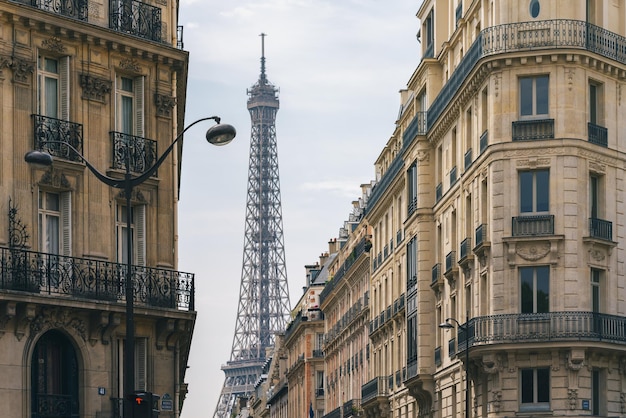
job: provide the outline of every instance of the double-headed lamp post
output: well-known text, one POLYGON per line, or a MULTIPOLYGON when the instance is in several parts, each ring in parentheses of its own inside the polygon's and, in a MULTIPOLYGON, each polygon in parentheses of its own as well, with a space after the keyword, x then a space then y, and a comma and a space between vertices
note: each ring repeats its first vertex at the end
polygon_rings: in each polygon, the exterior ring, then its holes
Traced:
MULTIPOLYGON (((41 145, 52 144, 61 145, 67 147, 79 157, 90 171, 103 183, 114 188, 123 189, 126 201, 127 257, 125 290, 126 298, 126 331, 123 368, 124 374, 124 418, 132 418, 132 410, 129 400, 135 390, 135 364, 134 360, 135 342, 134 305, 134 286, 131 272, 133 259, 132 218, 131 196, 133 189, 154 175, 186 131, 198 123, 209 120, 213 120, 217 123, 206 132, 206 140, 213 145, 227 145, 236 135, 236 131, 233 126, 226 124, 220 124, 221 119, 215 116, 198 119, 190 124, 179 133, 170 145, 150 168, 135 176, 131 176, 130 156, 131 152, 130 141, 126 140, 125 144, 125 154, 126 164, 124 178, 116 178, 105 175, 97 169, 76 149, 70 144, 64 141, 51 140, 42 142, 41 145)), ((26 153, 24 158, 27 163, 49 166, 53 163, 53 158, 50 153, 40 150, 34 150, 26 153)))
MULTIPOLYGON (((438 325, 439 328, 446 329, 451 329, 455 327, 451 322, 456 323, 457 327, 465 332, 466 339, 465 356, 465 378, 466 382, 465 389, 465 418, 470 418, 470 403, 469 376, 468 370, 469 366, 469 335, 468 331, 469 319, 469 312, 466 312, 466 320, 465 325, 460 324, 457 319, 453 318, 448 318, 442 323, 438 325)), ((457 339, 458 337, 458 331, 457 333, 457 339)))

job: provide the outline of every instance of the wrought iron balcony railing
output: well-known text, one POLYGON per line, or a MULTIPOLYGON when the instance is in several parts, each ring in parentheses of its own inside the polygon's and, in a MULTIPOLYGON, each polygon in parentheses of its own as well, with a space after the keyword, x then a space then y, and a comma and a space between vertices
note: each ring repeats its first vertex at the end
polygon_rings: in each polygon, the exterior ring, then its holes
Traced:
POLYGON ((437 283, 441 276, 441 265, 439 262, 432 267, 431 274, 431 283, 437 283))
POLYGON ((43 10, 63 16, 72 18, 84 21, 88 21, 88 0, 16 0, 17 2, 35 7, 39 9, 43 10))
POLYGON ((454 166, 450 171, 449 175, 449 179, 450 187, 454 185, 457 181, 458 177, 457 174, 457 166, 454 166))
POLYGON ((336 408, 327 414, 322 417, 323 418, 341 418, 342 407, 338 407, 336 408))
POLYGON ((449 272, 455 267, 456 257, 455 251, 451 251, 446 255, 445 260, 445 273, 449 272))
POLYGON ((441 347, 439 346, 440 347, 436 347, 434 351, 434 356, 435 366, 439 367, 442 363, 441 352, 441 347))
POLYGON ((459 261, 462 261, 466 259, 471 253, 471 238, 467 237, 461 242, 460 247, 460 254, 459 261))
POLYGON ((157 145, 156 141, 119 132, 111 132, 111 137, 113 145, 112 168, 126 170, 127 160, 130 165, 130 172, 142 173, 153 166, 156 161, 157 153, 157 145))
POLYGON ((34 127, 34 149, 47 152, 53 156, 72 161, 82 161, 79 155, 72 151, 66 144, 70 145, 78 151, 82 153, 83 136, 83 126, 80 124, 40 115, 33 115, 34 127))
POLYGON ((569 312, 555 312, 528 314, 507 314, 477 317, 469 319, 468 333, 459 333, 458 353, 465 350, 469 339, 469 347, 498 344, 523 343, 532 343, 543 342, 548 343, 578 341, 601 341, 622 344, 626 344, 626 317, 593 312, 577 311, 569 312))
POLYGON ((594 218, 589 218, 589 233, 591 237, 612 241, 612 222, 600 219, 594 218))
POLYGON ((73 398, 71 395, 56 395, 36 393, 32 395, 34 396, 33 405, 35 410, 32 416, 38 418, 55 418, 59 417, 76 418, 80 417, 78 399, 73 398))
MULTIPOLYGON (((126 280, 128 276, 126 264, 97 260, 0 247, 0 289, 16 290, 45 295, 73 296, 92 300, 123 303, 125 299, 126 280)), ((194 310, 194 274, 177 271, 139 266, 132 266, 131 275, 135 290, 134 299, 136 304, 154 307, 188 310, 194 310)))
POLYGON ((114 30, 157 42, 161 42, 161 9, 139 1, 133 0, 110 0, 109 7, 109 27, 114 30))
POLYGON ((476 228, 475 233, 475 247, 478 247, 482 245, 486 240, 486 229, 487 225, 485 224, 481 224, 476 228))
POLYGON ((448 353, 450 358, 454 358, 456 354, 457 350, 456 342, 456 338, 451 338, 448 342, 448 353))
POLYGON ((421 135, 426 135, 427 131, 427 116, 429 114, 425 111, 418 111, 407 127, 403 135, 403 148, 407 147, 415 137, 421 135))
POLYGON ((512 234, 514 237, 521 236, 554 235, 554 215, 537 215, 535 216, 520 216, 512 218, 512 234))
POLYGON ((371 400, 377 397, 382 396, 387 396, 388 390, 387 380, 387 376, 380 376, 376 377, 363 385, 361 389, 361 403, 362 405, 371 400))
POLYGON ((360 408, 361 403, 361 399, 350 399, 343 404, 343 417, 346 418, 356 416, 361 407, 360 408))
POLYGON ((482 154, 484 152, 488 145, 488 132, 486 129, 481 135, 479 142, 481 143, 479 144, 480 150, 480 154, 482 154))
POLYGON ((537 120, 524 120, 512 122, 512 141, 526 141, 537 140, 554 139, 555 135, 554 130, 554 119, 541 119, 537 120))
POLYGON ((441 200, 443 192, 443 187, 442 183, 439 183, 436 187, 435 194, 435 198, 436 202, 440 202, 438 201, 441 200))
POLYGON ((588 122, 588 141, 595 144, 605 147, 608 147, 608 132, 607 128, 588 122))
POLYGON ((464 156, 464 170, 466 170, 470 167, 473 162, 473 159, 472 148, 469 148, 466 152, 464 156))

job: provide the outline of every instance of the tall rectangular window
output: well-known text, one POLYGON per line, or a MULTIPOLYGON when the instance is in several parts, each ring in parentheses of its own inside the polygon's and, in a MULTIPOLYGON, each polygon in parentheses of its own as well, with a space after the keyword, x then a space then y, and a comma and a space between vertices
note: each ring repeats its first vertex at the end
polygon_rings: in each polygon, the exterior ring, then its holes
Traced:
POLYGON ((602 270, 593 268, 591 270, 591 304, 592 312, 597 313, 601 312, 601 284, 602 270))
POLYGON ((417 238, 413 237, 407 244, 407 251, 406 260, 407 264, 406 268, 407 276, 406 288, 408 293, 415 288, 416 288, 417 284, 417 238))
POLYGON ((144 77, 141 76, 133 78, 119 75, 116 79, 116 130, 122 133, 142 137, 144 134, 144 77))
POLYGON ((549 75, 540 75, 542 76, 524 77, 519 79, 520 113, 520 117, 546 116, 549 112, 549 75))
POLYGON ((602 84, 598 83, 594 81, 590 80, 589 83, 589 122, 595 125, 603 125, 603 91, 602 84))
POLYGON ((37 64, 38 70, 37 86, 38 91, 37 112, 40 115, 63 120, 69 120, 69 57, 63 57, 59 58, 44 56, 39 56, 37 64))
POLYGON ((39 190, 38 203, 38 223, 39 249, 41 252, 59 255, 71 255, 71 233, 70 229, 71 225, 70 196, 70 192, 58 193, 39 190))
POLYGON ((534 266, 532 267, 520 267, 519 271, 520 277, 521 313, 549 313, 550 279, 549 281, 550 271, 550 266, 534 266))
POLYGON ((417 164, 413 163, 407 172, 407 184, 408 206, 408 215, 410 215, 417 209, 418 187, 417 168, 417 164))
POLYGON ((550 394, 550 370, 547 366, 546 368, 528 368, 520 370, 520 392, 521 397, 520 401, 522 410, 541 410, 549 408, 550 394))
POLYGON ((596 174, 590 174, 589 181, 589 187, 590 209, 590 218, 597 219, 602 216, 600 204, 601 200, 602 188, 602 180, 600 176, 596 174))
MULTIPOLYGON (((135 390, 144 391, 147 389, 147 363, 148 339, 144 337, 135 337, 135 356, 134 360, 135 366, 135 375, 134 379, 135 383, 135 390)), ((119 339, 117 345, 118 385, 119 391, 118 396, 123 399, 124 396, 124 349, 125 339, 119 339)))
MULTIPOLYGON (((132 246, 133 259, 131 263, 142 266, 145 266, 145 205, 137 205, 131 207, 130 220, 131 231, 130 238, 130 243, 132 246)), ((119 263, 128 263, 128 251, 129 239, 127 219, 128 217, 126 206, 122 205, 117 205, 116 222, 117 254, 119 263)))
POLYGON ((520 202, 520 213, 530 213, 549 212, 549 170, 545 170, 523 171, 519 172, 520 202))

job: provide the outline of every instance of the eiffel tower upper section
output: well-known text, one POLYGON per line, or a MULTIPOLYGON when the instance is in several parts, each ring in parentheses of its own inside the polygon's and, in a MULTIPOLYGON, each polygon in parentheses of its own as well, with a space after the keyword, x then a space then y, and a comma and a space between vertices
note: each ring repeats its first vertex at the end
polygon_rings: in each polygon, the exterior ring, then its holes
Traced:
POLYGON ((265 66, 264 43, 265 35, 261 33, 262 41, 261 72, 258 80, 247 92, 249 97, 247 105, 251 118, 251 131, 243 261, 238 309, 230 361, 223 367, 226 377, 214 417, 229 417, 236 397, 251 392, 266 359, 266 349, 273 346, 276 333, 284 331, 289 320, 290 306, 285 257, 275 121, 279 106, 278 89, 267 80, 265 66))

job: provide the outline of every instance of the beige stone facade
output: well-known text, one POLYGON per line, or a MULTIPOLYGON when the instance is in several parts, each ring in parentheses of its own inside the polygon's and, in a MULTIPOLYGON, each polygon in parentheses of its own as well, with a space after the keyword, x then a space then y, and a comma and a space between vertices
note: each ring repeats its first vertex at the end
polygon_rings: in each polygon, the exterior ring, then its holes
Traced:
MULTIPOLYGON (((66 1, 35 2, 2 0, 0 4, 0 88, 1 112, 0 224, 0 400, 7 417, 35 417, 70 416, 92 418, 119 417, 123 387, 123 348, 125 335, 126 217, 124 193, 100 182, 66 144, 78 149, 103 175, 124 178, 126 142, 132 144, 131 170, 135 176, 148 168, 180 132, 184 118, 188 55, 177 42, 182 32, 176 25, 178 1, 66 1), (34 148, 55 155, 51 167, 28 166, 23 155, 34 148)), ((195 318, 193 274, 177 271, 177 208, 181 148, 179 144, 154 176, 135 188, 132 195, 133 268, 135 284, 135 388, 161 394, 161 417, 179 417, 186 391, 184 379, 195 318)))

